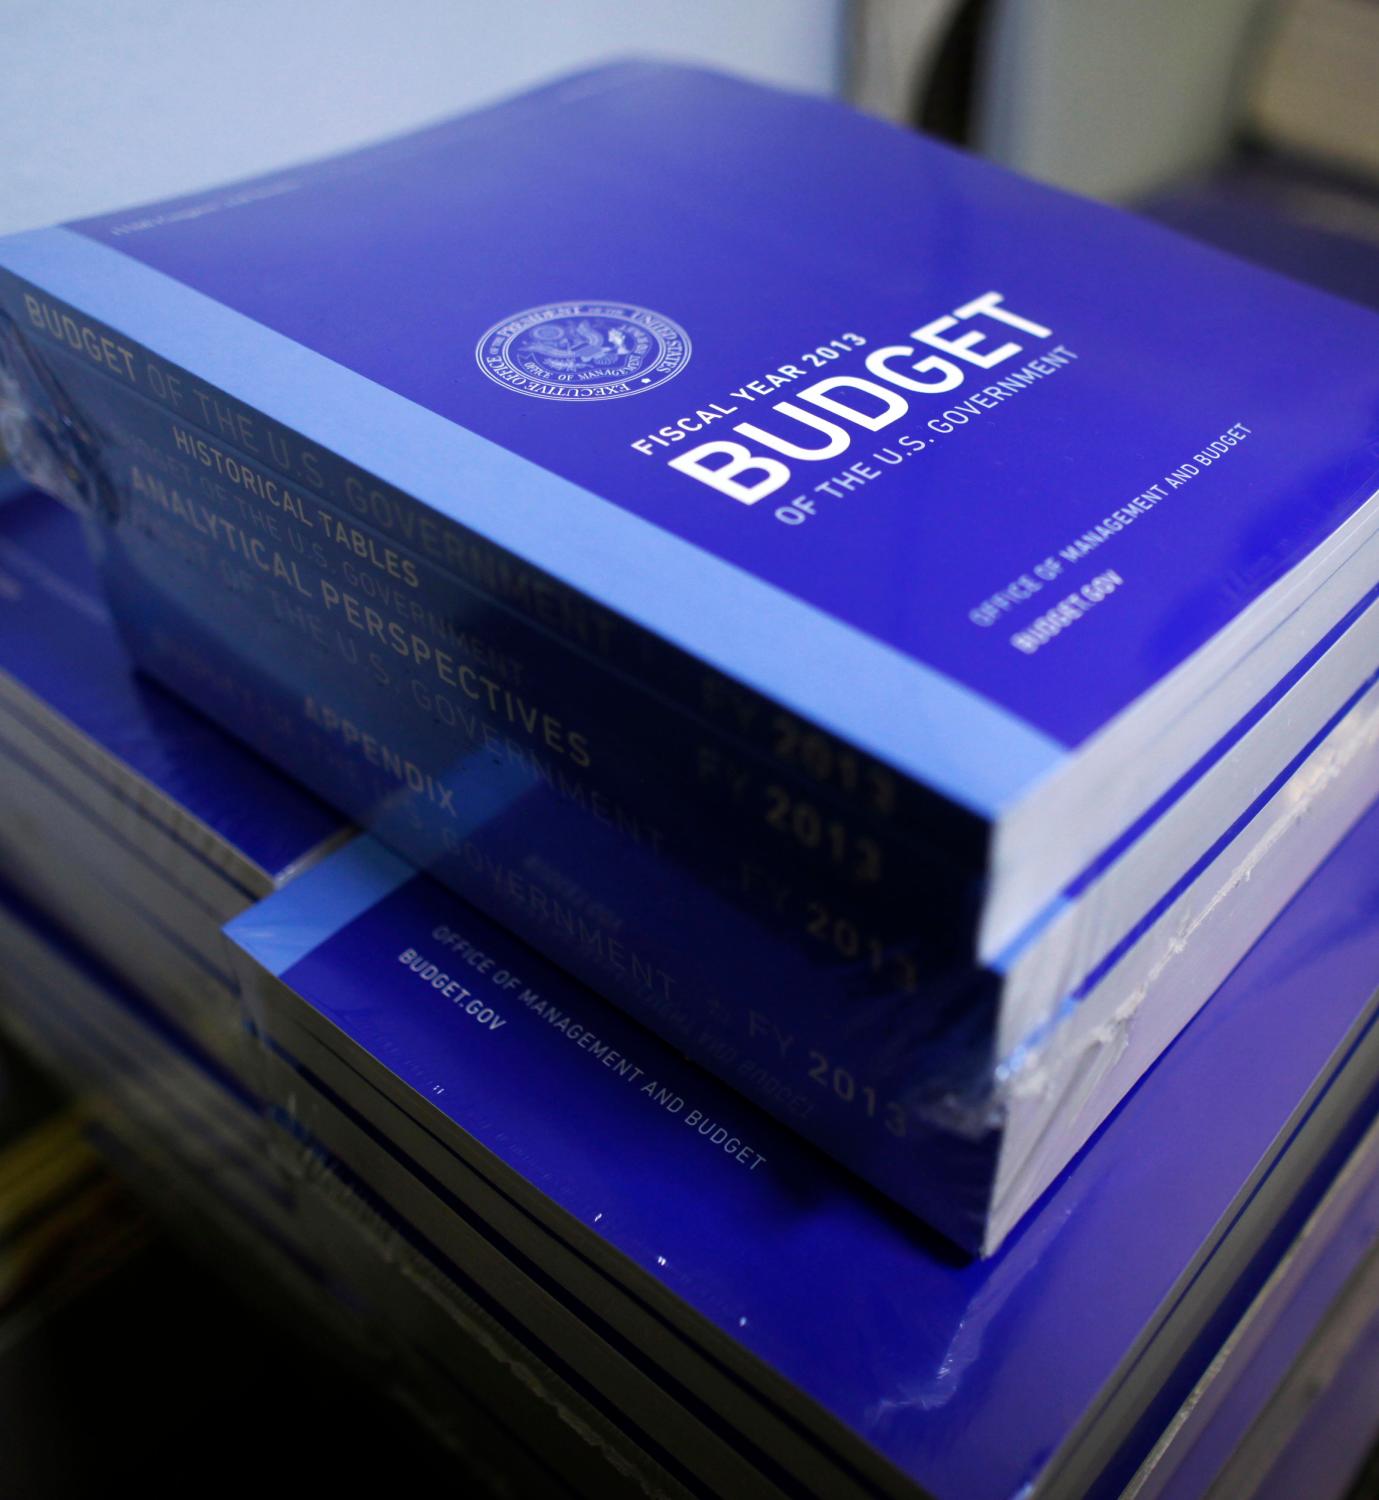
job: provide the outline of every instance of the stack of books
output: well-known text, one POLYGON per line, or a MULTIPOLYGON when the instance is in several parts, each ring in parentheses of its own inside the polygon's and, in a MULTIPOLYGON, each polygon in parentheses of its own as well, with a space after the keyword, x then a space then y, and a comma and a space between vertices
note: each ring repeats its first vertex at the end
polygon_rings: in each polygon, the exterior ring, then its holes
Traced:
POLYGON ((837 108, 690 69, 624 64, 379 147, 228 189, 0 242, 0 402, 15 463, 81 518, 27 493, 0 507, 0 564, 14 582, 0 618, 0 851, 9 877, 138 993, 45 1004, 34 916, 4 924, 33 984, 11 1009, 35 1035, 76 1005, 117 1077, 137 1076, 144 1029, 236 1096, 250 1134, 233 1149, 278 1197, 272 1232, 317 1278, 360 1299, 418 1383, 547 1435, 539 1456, 576 1487, 678 1494, 1163 1494, 1236 1458, 1312 1324, 1298 1311, 1360 1273, 1360 1254, 1289 1252, 1350 1243, 1379 1161, 1364 1132, 1378 1077, 1379 887, 1369 869, 1379 787, 1379 320, 1359 309, 837 108))
MULTIPOLYGON (((95 1101, 106 1147, 135 1180, 165 1196, 204 1243, 217 1237, 240 1265, 284 1285, 326 1325, 365 1340, 413 1405, 455 1431, 526 1429, 545 1463, 584 1493, 1000 1493, 1027 1466, 1055 1493, 1109 1493, 1152 1456, 1151 1474, 1211 1472, 1234 1455, 1312 1334, 1315 1314, 1363 1262, 1379 1194, 1379 1157, 1364 1130, 1379 1068, 1371 989, 1379 954, 1379 891, 1370 857, 1376 813, 1346 841, 1003 1254, 969 1261, 446 890, 367 838, 347 843, 230 923, 220 962, 241 980, 221 994, 227 1039, 251 1026, 255 1044, 214 1056, 175 1024, 167 981, 138 994, 17 896, 4 904, 5 1024, 95 1101)), ((8 578, 39 577, 37 536, 75 537, 76 521, 45 498, 26 494, 1 509, 8 578)), ((218 734, 105 654, 69 655, 59 679, 163 705, 195 735, 218 734)), ((90 898, 48 905, 70 924, 91 922, 90 898)), ((134 845, 108 883, 113 893, 134 883, 134 845)), ((6 819, 29 796, 6 779, 6 819)))
POLYGON ((1368 753, 1379 559, 1373 317, 1100 207, 1072 200, 839 108, 684 68, 607 68, 406 139, 229 189, 9 240, 0 249, 4 360, 21 465, 89 516, 106 589, 137 661, 337 806, 962 1246, 992 1252, 1379 789, 1368 753))

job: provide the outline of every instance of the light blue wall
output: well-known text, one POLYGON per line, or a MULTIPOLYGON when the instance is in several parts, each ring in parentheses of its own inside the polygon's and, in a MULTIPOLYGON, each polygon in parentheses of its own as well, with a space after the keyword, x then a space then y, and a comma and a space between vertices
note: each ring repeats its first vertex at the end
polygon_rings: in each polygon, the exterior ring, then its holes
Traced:
POLYGON ((832 92, 839 81, 842 0, 219 0, 0 0, 0 233, 165 197, 338 150, 501 96, 538 79, 606 57, 637 53, 700 60, 799 88, 832 92))

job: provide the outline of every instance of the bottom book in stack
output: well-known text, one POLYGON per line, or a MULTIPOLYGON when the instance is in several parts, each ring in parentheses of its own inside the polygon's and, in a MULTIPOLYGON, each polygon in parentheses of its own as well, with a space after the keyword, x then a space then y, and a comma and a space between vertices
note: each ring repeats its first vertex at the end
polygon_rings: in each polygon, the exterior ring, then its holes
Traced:
POLYGON ((1079 1497, 1121 1494, 1167 1432, 1365 1131, 1379 1084, 1375 984, 1379 977, 1379 811, 1370 811, 1005 1249, 985 1263, 966 1260, 375 842, 362 838, 228 926, 262 1045, 262 1092, 292 1124, 328 1149, 498 1307, 685 1489, 698 1494, 928 1496, 941 1500, 1003 1500, 1013 1494, 1079 1497))

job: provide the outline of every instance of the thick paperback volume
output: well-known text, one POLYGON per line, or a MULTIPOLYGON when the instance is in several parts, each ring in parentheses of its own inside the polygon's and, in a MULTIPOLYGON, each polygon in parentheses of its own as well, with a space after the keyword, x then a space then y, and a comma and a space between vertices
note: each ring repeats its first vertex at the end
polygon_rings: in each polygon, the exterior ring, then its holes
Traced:
POLYGON ((0 340, 12 445, 27 472, 86 512, 109 596, 138 662, 697 1059, 966 1245, 991 1249, 1207 995, 1376 790, 1370 700, 1379 576, 1379 321, 1365 312, 834 106, 690 69, 624 64, 374 148, 205 194, 0 243, 0 340))
POLYGON ((1379 877, 1371 853, 1379 812, 1369 813, 997 1256, 968 1260, 484 918, 369 839, 358 840, 231 924, 247 998, 274 1067, 263 1088, 531 1331, 653 1450, 671 1454, 692 1493, 1000 1500, 1023 1493, 1091 1500, 1121 1495, 1371 1119, 1379 1060, 1373 980, 1379 951, 1379 877))

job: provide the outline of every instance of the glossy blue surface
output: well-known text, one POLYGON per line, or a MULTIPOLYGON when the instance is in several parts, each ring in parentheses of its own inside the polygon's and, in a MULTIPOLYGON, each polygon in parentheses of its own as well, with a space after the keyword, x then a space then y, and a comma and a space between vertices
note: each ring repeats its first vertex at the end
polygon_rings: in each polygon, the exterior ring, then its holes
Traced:
POLYGON ((1379 279, 1375 275, 1379 252, 1371 226, 1377 198, 1346 174, 1336 174, 1317 164, 1262 154, 1244 157, 1213 177, 1172 188, 1138 205, 1140 211, 1180 232, 1379 311, 1379 279))
MULTIPOLYGON (((295 955, 312 929, 318 946, 288 963, 281 977, 299 997, 408 1084, 436 1130, 448 1119, 533 1186, 528 1209, 580 1246, 595 1236, 624 1255, 633 1287, 644 1272, 677 1299, 671 1322, 691 1332, 703 1318, 863 1438, 940 1500, 1005 1500, 1034 1479, 1075 1426, 1152 1351, 1155 1330, 1197 1277, 1208 1277, 1223 1228, 1287 1161, 1286 1144, 1367 1018, 1379 964, 1379 812, 1369 814, 1003 1250, 988 1262, 962 1262, 857 1184, 423 877, 396 887, 397 865, 359 843, 231 924, 230 935, 249 953, 280 964, 287 932, 295 955), (518 982, 514 989, 464 962, 453 934, 473 943, 518 982), (747 1154, 744 1160, 699 1133, 692 1110, 720 1123, 747 1154), (359 883, 376 863, 381 879, 379 905, 357 916, 359 883), (465 987, 447 994, 410 967, 409 951, 465 987), (342 927, 322 919, 337 881, 352 892, 342 927)), ((1164 1422, 1211 1350, 1155 1375, 1164 1422)), ((1228 1272, 1216 1310, 1222 1336, 1264 1274, 1228 1272)), ((1134 1434, 1110 1472, 1123 1478, 1155 1434, 1134 1434)), ((352 1106, 368 1114, 367 1087, 352 1106)), ((1306 1211, 1306 1189, 1290 1211, 1306 1211)))
MULTIPOLYGON (((52 712, 87 737, 114 768, 144 781, 274 880, 341 829, 341 817, 159 686, 137 676, 110 617, 76 517, 49 498, 24 487, 0 502, 0 570, 7 583, 0 600, 0 668, 52 712)), ((103 788, 112 797, 130 796, 108 775, 103 788)), ((42 736, 46 731, 41 719, 24 715, 26 726, 42 736)), ((200 858, 196 846, 183 844, 189 859, 200 858)), ((52 753, 61 761, 62 750, 55 742, 52 753)), ((24 714, 12 704, 4 713, 24 714)), ((176 840, 176 829, 162 830, 176 840)))
MULTIPOLYGON (((881 649, 867 636, 739 569, 722 566, 696 548, 474 432, 432 412, 146 265, 65 228, 0 240, 1 275, 0 292, 19 338, 65 343, 66 318, 95 318, 127 337, 158 360, 130 348, 119 389, 135 389, 174 408, 182 419, 276 460, 294 482, 346 507, 357 521, 380 527, 388 540, 483 578, 506 572, 513 588, 501 598, 526 613, 534 594, 542 622, 568 629, 564 614, 595 613, 593 639, 574 631, 573 640, 664 687, 663 674, 688 677, 694 690, 703 662, 916 777, 927 794, 950 799, 963 811, 989 816, 1059 761, 1060 749, 1048 736, 913 658, 881 649), (896 701, 913 702, 923 723, 946 731, 916 735, 913 720, 894 715, 896 701), (574 607, 544 598, 552 588, 578 590, 574 607), (42 312, 44 293, 80 310, 42 312)), ((100 453, 86 450, 63 460, 99 469, 100 453)), ((64 415, 63 450, 82 426, 64 415)))
MULTIPOLYGON (((587 74, 428 132, 238 189, 84 222, 75 227, 448 420, 480 434, 930 666, 1064 744, 1078 744, 1177 664, 1332 530, 1374 488, 1379 427, 1379 319, 1112 211, 1062 195, 836 106, 689 69, 631 65, 587 74), (820 433, 761 410, 804 386, 793 377, 769 398, 730 393, 846 333, 883 348, 994 289, 1013 313, 1053 331, 1045 338, 979 316, 943 330, 951 341, 977 330, 987 357, 1013 339, 1021 350, 986 370, 956 357, 964 380, 948 394, 913 396, 910 412, 826 462, 806 462, 769 502, 747 507, 699 483, 632 447, 633 440, 714 403, 739 409, 702 434, 716 440, 744 418, 816 447, 820 433), (495 321, 558 298, 619 298, 673 316, 694 342, 687 369, 645 395, 603 402, 530 400, 487 379, 472 351, 495 321), (1251 438, 989 630, 968 624, 968 612, 1240 422, 1251 438), (1022 656, 1006 637, 1105 567, 1124 575, 1125 591, 1053 648, 1022 656), (927 423, 1060 343, 1078 359, 941 435, 927 423), (794 527, 776 520, 775 506, 862 457, 886 472, 794 527), (929 445, 895 469, 872 455, 902 433, 929 445)), ((864 350, 836 351, 809 376, 865 375, 864 350)), ((660 584, 713 604, 685 557, 660 584)), ((578 534, 591 507, 572 491, 567 533, 578 534)), ((529 540, 557 565, 569 535, 529 540)), ((471 496, 454 513, 484 513, 485 497, 471 496)), ((642 566, 631 532, 624 569, 642 566)))

